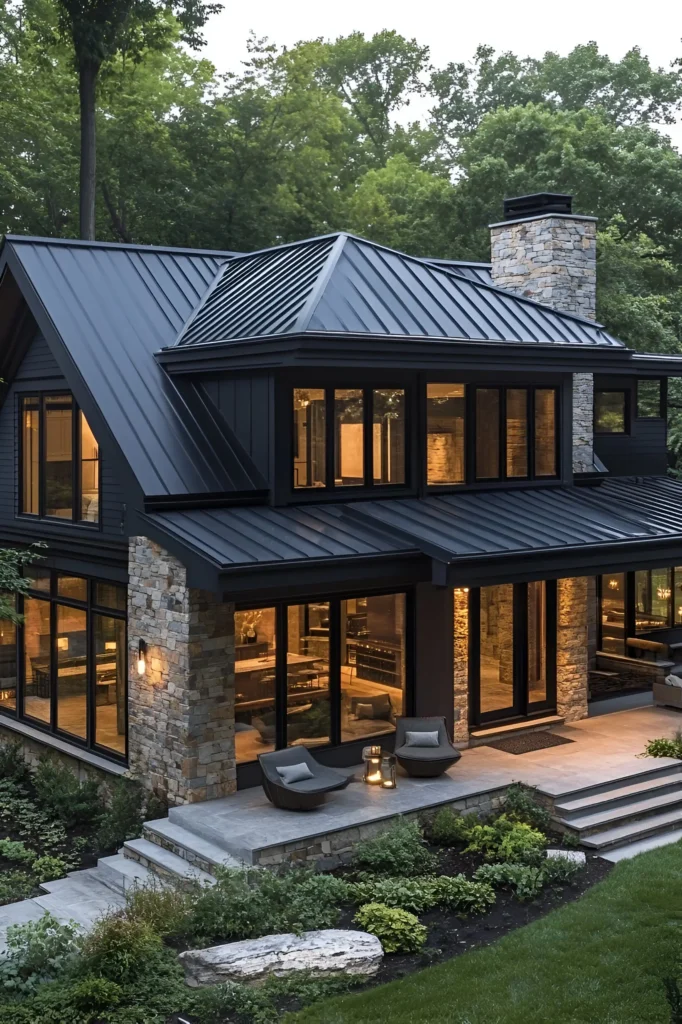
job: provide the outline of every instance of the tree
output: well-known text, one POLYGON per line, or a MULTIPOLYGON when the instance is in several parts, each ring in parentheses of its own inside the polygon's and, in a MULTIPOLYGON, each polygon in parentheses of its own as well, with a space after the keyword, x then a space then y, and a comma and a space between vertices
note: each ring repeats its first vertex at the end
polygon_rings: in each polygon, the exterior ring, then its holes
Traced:
POLYGON ((14 623, 20 623, 23 619, 16 611, 15 594, 27 594, 31 584, 31 578, 23 573, 23 568, 27 565, 34 563, 43 557, 39 550, 48 546, 40 541, 26 549, 0 549, 0 620, 8 620, 14 623))
POLYGON ((146 51, 167 46, 169 41, 170 24, 164 13, 170 10, 176 17, 182 29, 184 41, 194 48, 204 43, 200 31, 211 15, 221 9, 222 4, 200 0, 170 0, 164 4, 161 0, 57 0, 61 32, 69 38, 73 46, 78 77, 80 118, 80 193, 79 216, 81 238, 95 238, 96 162, 96 93, 98 78, 103 65, 124 52, 129 59, 137 60, 146 51))

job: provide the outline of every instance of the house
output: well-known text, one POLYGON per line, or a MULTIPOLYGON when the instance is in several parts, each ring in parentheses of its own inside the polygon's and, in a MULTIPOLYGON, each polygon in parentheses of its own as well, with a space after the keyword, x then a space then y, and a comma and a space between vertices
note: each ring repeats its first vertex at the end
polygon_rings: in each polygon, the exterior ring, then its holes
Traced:
POLYGON ((174 805, 211 799, 258 782, 257 755, 278 746, 306 742, 329 765, 355 764, 369 739, 390 746, 396 714, 443 714, 462 746, 503 727, 537 728, 584 717, 597 690, 649 686, 668 672, 682 636, 682 484, 666 475, 666 379, 682 374, 682 358, 637 354, 596 321, 596 219, 574 214, 569 196, 544 194, 506 201, 504 221, 491 225, 491 264, 418 259, 343 233, 243 254, 7 236, 0 253, 0 543, 7 547, 45 541, 46 557, 31 568, 31 595, 17 600, 24 624, 0 629, 0 731, 110 773, 132 769, 174 805))

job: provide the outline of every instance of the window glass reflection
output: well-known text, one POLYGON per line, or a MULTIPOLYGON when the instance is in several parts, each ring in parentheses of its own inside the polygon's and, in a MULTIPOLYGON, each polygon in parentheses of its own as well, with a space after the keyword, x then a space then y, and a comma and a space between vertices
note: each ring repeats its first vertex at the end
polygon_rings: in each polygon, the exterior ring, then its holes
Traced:
POLYGON ((478 480, 498 479, 500 472, 500 397, 498 389, 477 389, 476 394, 476 476, 478 480))
POLYGON ((99 447, 85 416, 80 411, 80 498, 81 502, 80 519, 85 522, 97 522, 99 518, 99 447))
POLYGON ((275 699, 276 695, 276 611, 273 607, 235 612, 235 736, 236 758, 238 763, 255 761, 259 753, 275 750, 276 734, 275 699))
POLYGON ((514 707, 513 653, 514 620, 513 611, 513 584, 505 584, 480 588, 480 711, 485 714, 514 707))
POLYGON ((121 755, 125 755, 126 715, 126 625, 125 620, 97 614, 94 617, 95 687, 95 744, 107 748, 121 755))
POLYGON ((375 484, 398 485, 405 483, 405 391, 400 389, 379 389, 373 391, 372 411, 373 423, 372 447, 373 453, 373 479, 375 484))
POLYGON ((608 653, 625 654, 625 609, 626 577, 624 573, 611 573, 601 576, 601 649, 608 653))
POLYGON ((526 478, 528 474, 528 417, 527 413, 528 393, 526 389, 511 389, 506 390, 506 474, 508 478, 526 478))
POLYGON ((334 473, 336 486, 358 486, 364 484, 364 412, 363 391, 359 389, 337 389, 334 393, 335 468, 334 473))
POLYGON ((24 599, 24 672, 25 680, 24 711, 26 715, 49 725, 51 717, 51 670, 50 602, 33 597, 24 599))
POLYGON ((640 418, 661 418, 662 412, 661 381, 653 379, 642 379, 637 381, 637 416, 640 418))
POLYGON ((599 433, 624 433, 626 426, 626 397, 624 391, 607 391, 595 390, 594 398, 595 431, 599 433))
POLYGON ((432 383, 427 385, 427 484, 432 485, 451 485, 465 483, 465 416, 466 390, 464 384, 444 384, 432 383))
POLYGON ((314 603, 290 606, 287 610, 287 687, 286 732, 288 746, 300 744, 315 746, 328 743, 330 739, 329 645, 330 641, 330 607, 328 602, 314 603))
POLYGON ((71 599, 85 602, 87 599, 87 580, 81 577, 69 576, 59 574, 57 584, 57 592, 60 597, 65 597, 71 599))
POLYGON ((115 583, 103 582, 96 582, 94 598, 95 604, 102 607, 125 611, 127 607, 127 587, 115 583))
POLYGON ((293 394, 294 438, 294 488, 324 487, 326 483, 326 414, 324 389, 305 389, 295 388, 293 394))
POLYGON ((87 632, 86 611, 57 604, 57 628, 56 647, 57 669, 57 728, 83 739, 87 737, 87 632))
POLYGON ((672 601, 672 584, 671 569, 667 568, 637 571, 635 575, 635 620, 637 633, 643 633, 655 629, 664 628, 670 625, 672 601))
POLYGON ((535 390, 535 436, 534 453, 535 465, 534 469, 536 477, 552 477, 557 475, 556 440, 556 391, 552 389, 539 389, 535 390))
POLYGON ((73 415, 72 400, 70 396, 46 396, 45 401, 45 468, 45 515, 69 519, 73 519, 73 415))
POLYGON ((546 585, 544 581, 528 582, 527 589, 528 644, 527 656, 528 668, 528 703, 542 702, 547 699, 547 639, 546 616, 546 585))
POLYGON ((391 594, 341 601, 341 741, 347 741, 395 731, 395 717, 404 714, 405 697, 405 594, 391 594))
POLYGON ((14 711, 17 706, 17 631, 15 623, 7 619, 0 619, 0 707, 6 709, 14 711))
POLYGON ((40 401, 37 397, 22 397, 21 415, 22 434, 21 438, 22 452, 22 512, 34 515, 39 515, 39 446, 40 401))

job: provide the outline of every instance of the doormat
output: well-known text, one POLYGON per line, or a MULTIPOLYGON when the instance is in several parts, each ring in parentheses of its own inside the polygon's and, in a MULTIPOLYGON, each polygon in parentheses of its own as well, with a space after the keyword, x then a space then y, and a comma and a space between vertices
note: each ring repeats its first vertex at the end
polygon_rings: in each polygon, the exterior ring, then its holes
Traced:
POLYGON ((546 748, 574 742, 574 740, 550 732, 536 731, 521 734, 485 744, 496 749, 512 754, 518 755, 546 748))

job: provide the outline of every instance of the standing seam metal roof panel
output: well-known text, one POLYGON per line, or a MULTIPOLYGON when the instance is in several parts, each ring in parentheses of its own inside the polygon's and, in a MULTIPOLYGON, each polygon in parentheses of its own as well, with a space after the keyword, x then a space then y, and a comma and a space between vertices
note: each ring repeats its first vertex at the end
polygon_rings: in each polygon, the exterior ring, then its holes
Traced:
POLYGON ((224 493, 260 490, 265 485, 236 440, 228 434, 221 440, 214 430, 212 444, 193 418, 193 408, 155 359, 154 353, 170 343, 217 275, 221 260, 216 254, 148 250, 143 247, 111 246, 9 237, 6 242, 29 278, 47 314, 146 495, 155 496, 224 493))

